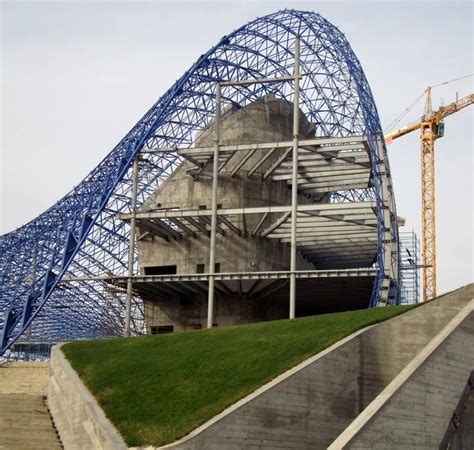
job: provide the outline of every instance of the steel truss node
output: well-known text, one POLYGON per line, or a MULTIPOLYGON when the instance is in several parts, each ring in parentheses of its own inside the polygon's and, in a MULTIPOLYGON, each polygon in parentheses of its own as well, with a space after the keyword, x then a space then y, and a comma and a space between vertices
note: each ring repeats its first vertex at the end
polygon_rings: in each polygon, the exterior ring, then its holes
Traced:
MULTIPOLYGON (((331 195, 332 204, 351 202, 373 202, 373 235, 377 241, 377 256, 373 266, 375 279, 369 306, 400 302, 398 232, 390 171, 377 110, 361 65, 342 32, 316 13, 291 10, 283 10, 250 22, 221 39, 219 43, 201 56, 155 104, 107 156, 82 182, 48 210, 24 226, 0 237, 0 355, 22 336, 37 342, 123 335, 126 299, 123 286, 114 285, 100 276, 122 276, 128 269, 130 227, 117 215, 130 213, 133 184, 133 160, 141 176, 136 181, 137 203, 138 208, 173 171, 183 158, 191 157, 194 132, 210 125, 215 113, 215 100, 217 81, 222 88, 222 103, 239 108, 261 99, 269 93, 293 102, 293 89, 290 80, 294 80, 293 42, 298 36, 301 47, 299 105, 309 121, 315 125, 317 138, 344 138, 364 137, 352 158, 359 159, 359 170, 350 174, 365 181, 370 178, 370 187, 344 190, 344 184, 336 185, 331 195), (277 83, 243 83, 226 87, 228 80, 250 80, 285 78, 277 83), (180 149, 166 152, 151 149, 180 149)), ((135 295, 131 307, 131 334, 140 334, 144 332, 143 303, 135 295)), ((289 168, 283 164, 275 175, 288 180, 289 168)), ((308 189, 325 190, 327 186, 314 181, 308 189)), ((342 147, 320 149, 341 155, 342 147)), ((132 256, 134 274, 138 274, 136 251, 132 256)))

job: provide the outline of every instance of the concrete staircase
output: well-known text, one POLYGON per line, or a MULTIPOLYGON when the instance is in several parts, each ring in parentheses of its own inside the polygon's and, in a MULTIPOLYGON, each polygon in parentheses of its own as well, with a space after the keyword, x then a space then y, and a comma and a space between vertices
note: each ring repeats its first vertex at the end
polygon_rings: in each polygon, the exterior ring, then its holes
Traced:
POLYGON ((53 424, 46 402, 46 397, 48 374, 48 363, 15 362, 0 366, 0 449, 17 450, 26 450, 30 449, 41 450, 54 450, 63 448, 53 424))
POLYGON ((45 397, 38 395, 12 394, 0 394, 0 449, 25 449, 46 450, 63 449, 53 425, 51 417, 45 403, 45 397))

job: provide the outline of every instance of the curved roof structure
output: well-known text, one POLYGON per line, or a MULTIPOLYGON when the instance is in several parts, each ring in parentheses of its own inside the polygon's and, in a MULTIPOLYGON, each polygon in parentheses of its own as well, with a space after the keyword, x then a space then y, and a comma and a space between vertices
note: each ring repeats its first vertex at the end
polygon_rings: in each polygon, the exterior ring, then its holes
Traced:
MULTIPOLYGON (((131 164, 142 148, 190 148, 195 132, 208 126, 215 113, 215 81, 292 76, 293 67, 293 41, 298 36, 301 42, 301 63, 300 108, 316 128, 316 137, 366 136, 370 150, 371 182, 368 188, 332 192, 331 203, 374 201, 378 236, 377 273, 369 306, 376 306, 383 289, 390 290, 388 300, 398 302, 398 252, 386 253, 386 230, 391 230, 391 245, 398 245, 395 207, 389 169, 376 106, 361 66, 343 33, 318 14, 292 10, 283 10, 250 22, 221 39, 218 44, 202 55, 153 106, 84 180, 48 210, 22 227, 0 238, 0 342, 1 354, 16 340, 25 333, 34 338, 56 340, 121 335, 123 331, 125 302, 122 294, 99 278, 104 275, 123 275, 127 270, 129 227, 116 216, 130 211, 132 185, 131 164)), ((140 163, 142 175, 138 181, 138 205, 142 204, 180 163, 181 155, 172 153, 149 153, 140 163)), ((292 101, 293 95, 291 81, 268 84, 251 84, 223 90, 222 101, 239 108, 270 94, 292 101)), ((132 329, 135 334, 143 332, 143 312, 139 298, 133 304, 132 329)))

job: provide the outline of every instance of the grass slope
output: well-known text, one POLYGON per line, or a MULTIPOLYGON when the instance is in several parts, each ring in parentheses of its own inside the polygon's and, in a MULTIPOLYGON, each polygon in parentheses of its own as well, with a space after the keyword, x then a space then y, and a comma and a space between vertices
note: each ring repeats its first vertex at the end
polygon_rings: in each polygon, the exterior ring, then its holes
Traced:
POLYGON ((400 306, 322 315, 292 320, 285 320, 217 329, 135 338, 71 342, 63 347, 63 352, 96 398, 108 417, 120 432, 128 446, 152 445, 157 446, 175 441, 243 397, 288 369, 359 329, 405 312, 412 307, 400 306))

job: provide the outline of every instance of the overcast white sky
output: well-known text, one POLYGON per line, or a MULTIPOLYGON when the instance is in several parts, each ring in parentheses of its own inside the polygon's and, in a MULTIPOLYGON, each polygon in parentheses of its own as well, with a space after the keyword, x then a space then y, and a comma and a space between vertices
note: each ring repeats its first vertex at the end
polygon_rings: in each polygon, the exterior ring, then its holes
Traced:
MULTIPOLYGON (((234 1, 206 2, 59 1, 43 2, 2 1, 1 6, 1 216, 0 233, 6 233, 24 224, 52 205, 92 170, 149 108, 196 59, 226 34, 254 18, 285 8, 317 11, 343 31, 361 62, 372 89, 382 122, 385 127, 428 85, 473 73, 473 2, 366 2, 350 1, 314 2, 234 1)), ((438 292, 444 292, 473 281, 473 128, 474 106, 446 120, 446 137, 436 142, 436 189, 438 264, 438 292)), ((407 219, 406 229, 420 230, 420 161, 418 135, 414 133, 392 144, 389 149, 399 214, 407 219)), ((474 91, 472 78, 434 90, 434 106, 454 100, 457 90, 461 97, 474 91)), ((403 122, 415 120, 421 115, 423 106, 421 102, 403 122)))

